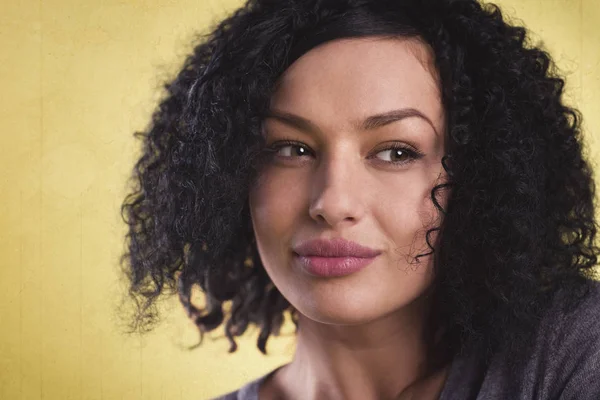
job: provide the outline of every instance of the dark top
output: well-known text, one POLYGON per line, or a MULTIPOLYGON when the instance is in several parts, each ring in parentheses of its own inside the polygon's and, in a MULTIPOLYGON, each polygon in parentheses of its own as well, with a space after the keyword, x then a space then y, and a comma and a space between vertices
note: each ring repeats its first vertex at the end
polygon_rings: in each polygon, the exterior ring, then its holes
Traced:
MULTIPOLYGON (((566 315, 555 307, 551 313, 542 320, 535 342, 533 355, 525 364, 519 367, 519 379, 515 381, 504 358, 497 354, 486 369, 482 369, 479 364, 479 360, 473 356, 455 357, 453 361, 439 400, 525 400, 600 400, 600 282, 594 282, 592 293, 575 312, 566 315)), ((279 367, 234 391, 211 400, 258 400, 258 388, 265 379, 276 371, 279 367)))

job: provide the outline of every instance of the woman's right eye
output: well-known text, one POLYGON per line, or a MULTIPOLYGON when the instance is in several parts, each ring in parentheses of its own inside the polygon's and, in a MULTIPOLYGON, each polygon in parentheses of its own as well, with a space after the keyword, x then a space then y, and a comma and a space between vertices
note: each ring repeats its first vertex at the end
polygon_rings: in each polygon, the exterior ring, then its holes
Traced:
POLYGON ((299 143, 294 142, 284 141, 271 146, 271 150, 276 156, 284 158, 288 158, 306 156, 311 154, 310 150, 304 145, 299 143))

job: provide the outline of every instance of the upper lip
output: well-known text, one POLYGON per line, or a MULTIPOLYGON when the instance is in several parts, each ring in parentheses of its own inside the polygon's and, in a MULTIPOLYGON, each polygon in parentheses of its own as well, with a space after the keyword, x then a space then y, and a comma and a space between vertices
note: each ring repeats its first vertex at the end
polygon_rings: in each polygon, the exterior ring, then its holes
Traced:
POLYGON ((339 257, 350 257, 371 258, 379 255, 381 251, 370 248, 351 241, 346 240, 342 238, 335 238, 333 239, 317 239, 304 242, 294 248, 295 253, 301 256, 339 257))

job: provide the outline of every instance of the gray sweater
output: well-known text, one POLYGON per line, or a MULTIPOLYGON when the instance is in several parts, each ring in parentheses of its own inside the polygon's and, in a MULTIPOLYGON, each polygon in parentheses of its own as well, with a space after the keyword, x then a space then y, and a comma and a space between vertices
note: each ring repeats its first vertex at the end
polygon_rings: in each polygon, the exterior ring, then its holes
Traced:
MULTIPOLYGON (((600 282, 595 282, 593 291, 584 303, 573 313, 566 315, 558 311, 551 313, 541 323, 539 334, 536 338, 533 356, 521 368, 519 381, 512 380, 503 356, 497 355, 486 369, 482 369, 475 357, 457 357, 453 360, 450 371, 439 400, 600 400, 600 282)), ((260 385, 275 369, 238 389, 212 400, 258 400, 258 390, 260 385)))

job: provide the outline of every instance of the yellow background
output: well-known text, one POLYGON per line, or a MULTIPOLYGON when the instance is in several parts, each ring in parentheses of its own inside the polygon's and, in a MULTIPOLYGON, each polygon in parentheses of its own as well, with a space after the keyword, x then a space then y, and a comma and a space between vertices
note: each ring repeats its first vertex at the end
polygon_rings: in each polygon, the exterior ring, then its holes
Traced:
MULTIPOLYGON (((171 75, 190 49, 194 34, 238 5, 241 1, 193 0, 59 0, 31 1, 1 0, 0 9, 0 243, 0 399, 203 399, 229 391, 289 360, 293 351, 293 335, 268 342, 269 355, 263 358, 255 347, 256 330, 241 342, 236 354, 227 354, 228 343, 218 330, 197 350, 189 352, 181 348, 196 343, 197 333, 174 299, 165 303, 164 322, 144 338, 121 335, 114 310, 124 288, 116 273, 125 230, 118 213, 125 190, 125 181, 138 150, 131 133, 144 128, 159 96, 162 80, 171 75)), ((599 159, 600 146, 596 137, 600 124, 600 3, 596 0, 504 0, 499 2, 509 14, 518 17, 533 30, 535 39, 542 39, 568 77, 569 102, 581 108, 594 162, 599 159)))

